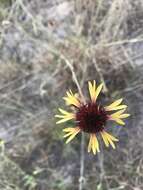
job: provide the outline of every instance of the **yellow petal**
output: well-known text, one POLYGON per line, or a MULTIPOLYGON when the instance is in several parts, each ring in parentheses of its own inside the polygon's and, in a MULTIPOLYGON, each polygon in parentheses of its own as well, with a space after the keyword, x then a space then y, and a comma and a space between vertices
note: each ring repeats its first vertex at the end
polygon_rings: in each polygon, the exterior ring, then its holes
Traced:
POLYGON ((93 140, 95 144, 94 144, 97 151, 98 152, 100 152, 99 148, 99 144, 96 136, 94 133, 93 138, 93 140))
POLYGON ((70 120, 74 118, 75 117, 71 118, 65 118, 58 121, 55 123, 58 124, 63 123, 70 120))
POLYGON ((110 107, 106 106, 105 109, 107 111, 114 111, 124 109, 128 108, 127 107, 127 105, 121 105, 114 107, 110 107))
POLYGON ((76 128, 71 127, 68 127, 68 128, 63 129, 63 132, 74 132, 72 131, 76 128))
POLYGON ((106 137, 106 135, 103 130, 101 133, 101 135, 106 147, 109 147, 109 143, 106 137))
POLYGON ((70 132, 66 134, 63 136, 65 138, 73 134, 70 132))
POLYGON ((95 102, 97 98, 102 89, 103 85, 103 83, 99 85, 96 90, 95 100, 95 102))
POLYGON ((120 103, 124 100, 122 99, 122 98, 115 101, 111 104, 110 105, 105 107, 107 111, 108 110, 111 110, 120 104, 122 104, 120 103))
POLYGON ((55 117, 60 118, 62 119, 55 123, 58 124, 59 124, 67 121, 75 118, 75 114, 73 113, 71 113, 59 108, 59 111, 64 115, 55 115, 55 117))
POLYGON ((126 118, 130 116, 130 114, 123 114, 119 116, 121 117, 119 118, 123 118, 121 119, 126 118))
POLYGON ((59 110, 62 114, 66 115, 70 113, 66 111, 60 108, 59 107, 59 110))
POLYGON ((108 133, 104 131, 102 131, 101 134, 102 137, 106 147, 109 147, 109 143, 112 147, 113 148, 115 149, 115 145, 113 141, 116 141, 117 143, 118 139, 108 133))
POLYGON ((70 142, 80 131, 80 128, 76 127, 77 128, 73 128, 73 132, 71 132, 70 137, 67 139, 66 144, 70 142))
POLYGON ((88 85, 90 96, 92 101, 95 102, 96 96, 96 83, 94 79, 93 84, 92 84, 89 80, 88 85))
POLYGON ((99 144, 95 134, 91 134, 91 148, 93 152, 93 154, 96 154, 96 152, 100 152, 99 148, 99 144))
POLYGON ((55 115, 55 117, 60 118, 64 118, 66 116, 62 115, 55 115))
POLYGON ((113 115, 112 113, 111 116, 112 118, 116 118, 117 116, 117 118, 126 110, 124 109, 122 110, 121 110, 117 112, 116 111, 113 115))
POLYGON ((113 149, 115 149, 115 145, 111 139, 109 138, 108 140, 113 149))
POLYGON ((124 123, 120 118, 115 117, 117 118, 114 118, 110 117, 109 120, 112 120, 116 122, 121 125, 125 125, 125 121, 124 123))
POLYGON ((108 133, 106 132, 105 131, 106 135, 106 136, 110 145, 111 145, 113 149, 115 149, 115 145, 113 141, 117 141, 116 142, 119 140, 108 133))
POLYGON ((116 122, 121 125, 125 125, 125 121, 124 123, 121 119, 118 118, 114 120, 116 121, 116 122))
POLYGON ((92 135, 90 135, 90 137, 88 147, 88 152, 92 151, 91 150, 92 140, 92 135))
POLYGON ((113 120, 117 122, 118 124, 125 125, 125 123, 121 120, 124 118, 126 118, 130 116, 130 114, 124 114, 122 113, 126 110, 124 109, 122 110, 121 110, 115 113, 110 115, 109 118, 109 120, 113 120))
POLYGON ((67 96, 62 98, 65 100, 65 101, 67 105, 73 105, 77 107, 81 106, 80 105, 80 102, 78 98, 77 99, 78 95, 79 94, 73 94, 71 90, 70 90, 68 91, 67 91, 66 95, 67 93, 67 96))
POLYGON ((127 107, 127 105, 121 105, 116 107, 115 107, 110 110, 113 111, 122 109, 126 109, 127 107))
POLYGON ((117 138, 106 132, 105 132, 108 138, 109 140, 109 138, 113 141, 114 141, 118 142, 119 140, 117 138))

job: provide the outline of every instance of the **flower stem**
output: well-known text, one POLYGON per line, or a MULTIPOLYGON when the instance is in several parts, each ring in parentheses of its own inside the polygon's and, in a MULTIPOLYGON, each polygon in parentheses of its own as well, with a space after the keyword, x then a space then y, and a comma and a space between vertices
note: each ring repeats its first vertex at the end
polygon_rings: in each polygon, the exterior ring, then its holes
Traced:
POLYGON ((82 131, 81 140, 81 150, 80 165, 80 171, 79 186, 79 190, 83 190, 84 184, 84 142, 85 142, 84 138, 84 134, 82 131))
MULTIPOLYGON (((85 141, 84 134, 82 131, 81 138, 81 149, 80 156, 81 154, 80 161, 80 170, 79 185, 79 190, 83 190, 84 186, 84 168, 85 164, 84 159, 85 155, 84 148, 85 141)), ((75 83, 78 89, 78 91, 84 103, 85 103, 85 99, 82 92, 81 88, 75 73, 73 65, 63 56, 62 57, 62 58, 65 62, 71 71, 73 80, 75 83)))

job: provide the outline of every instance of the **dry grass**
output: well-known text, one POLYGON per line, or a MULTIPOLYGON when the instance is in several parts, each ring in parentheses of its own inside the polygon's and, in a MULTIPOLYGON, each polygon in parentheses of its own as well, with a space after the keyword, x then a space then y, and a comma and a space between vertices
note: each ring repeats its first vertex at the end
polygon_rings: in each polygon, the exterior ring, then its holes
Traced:
POLYGON ((142 57, 143 39, 142 33, 143 23, 143 18, 142 14, 143 6, 142 0, 94 0, 80 0, 70 1, 69 7, 60 1, 52 4, 50 1, 29 1, 15 0, 1 5, 0 10, 0 20, 2 21, 0 30, 1 34, 0 39, 0 53, 1 57, 0 64, 0 138, 5 142, 5 146, 1 145, 0 166, 0 190, 17 190, 21 189, 26 190, 74 190, 78 189, 80 165, 80 137, 69 145, 65 145, 62 136, 61 127, 55 126, 55 122, 54 115, 58 107, 63 104, 62 96, 68 87, 72 88, 76 90, 76 86, 73 80, 71 71, 66 60, 71 64, 85 94, 88 80, 96 79, 99 82, 104 81, 104 93, 102 94, 101 101, 111 101, 123 95, 125 101, 129 106, 129 112, 133 115, 126 124, 126 128, 116 127, 111 129, 115 134, 119 136, 120 140, 116 151, 109 149, 105 151, 104 146, 102 152, 97 156, 92 156, 85 152, 84 180, 84 189, 96 190, 139 190, 143 189, 143 147, 142 138, 143 132, 142 127, 143 79, 142 75, 143 71, 142 57), (67 15, 61 18, 51 12, 58 13, 59 4, 63 8, 65 5, 67 11, 67 15))

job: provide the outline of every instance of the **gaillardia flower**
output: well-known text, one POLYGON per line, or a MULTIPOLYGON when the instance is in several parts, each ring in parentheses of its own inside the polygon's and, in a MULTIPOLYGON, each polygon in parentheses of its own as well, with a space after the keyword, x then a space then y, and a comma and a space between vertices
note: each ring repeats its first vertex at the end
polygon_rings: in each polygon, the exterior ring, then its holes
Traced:
POLYGON ((97 102, 97 98, 101 90, 102 90, 103 84, 101 84, 97 87, 96 88, 96 83, 94 80, 93 83, 89 82, 88 83, 89 92, 91 100, 87 102, 82 101, 82 97, 81 99, 78 94, 73 94, 71 90, 67 91, 66 96, 62 99, 64 99, 66 104, 75 108, 71 110, 73 110, 72 112, 68 112, 62 109, 58 109, 61 113, 61 115, 56 115, 54 116, 61 119, 56 123, 59 124, 70 120, 74 120, 75 126, 76 127, 69 127, 64 129, 65 135, 63 136, 67 138, 67 139, 66 143, 70 142, 79 132, 84 132, 89 134, 90 138, 88 147, 88 151, 89 153, 92 149, 93 154, 96 154, 96 152, 100 152, 99 145, 97 137, 100 134, 107 148, 110 144, 115 150, 115 146, 114 142, 118 141, 118 139, 106 132, 106 123, 110 120, 112 120, 121 125, 125 125, 124 121, 122 119, 126 118, 131 114, 124 113, 127 107, 126 105, 121 104, 123 99, 119 99, 107 106, 103 106, 101 105, 97 102))

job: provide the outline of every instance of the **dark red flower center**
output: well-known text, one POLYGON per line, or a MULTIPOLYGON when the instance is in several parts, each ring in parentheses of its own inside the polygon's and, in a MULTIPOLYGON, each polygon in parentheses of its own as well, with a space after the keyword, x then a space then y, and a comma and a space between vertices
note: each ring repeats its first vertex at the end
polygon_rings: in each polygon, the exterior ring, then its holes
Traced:
POLYGON ((95 103, 90 103, 83 105, 79 108, 78 109, 76 115, 76 121, 81 130, 88 133, 97 133, 103 130, 105 125, 108 118, 107 114, 103 106, 99 105, 95 103))

